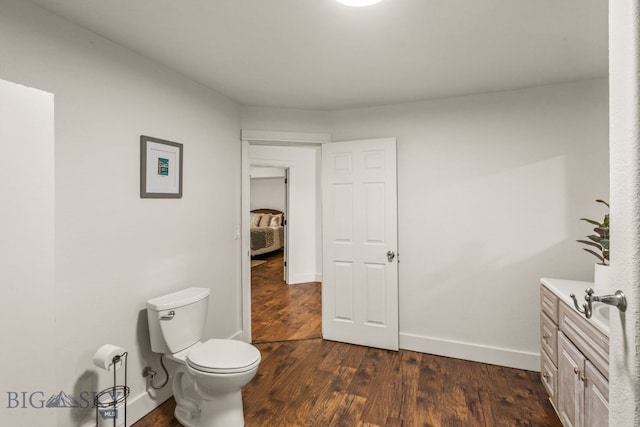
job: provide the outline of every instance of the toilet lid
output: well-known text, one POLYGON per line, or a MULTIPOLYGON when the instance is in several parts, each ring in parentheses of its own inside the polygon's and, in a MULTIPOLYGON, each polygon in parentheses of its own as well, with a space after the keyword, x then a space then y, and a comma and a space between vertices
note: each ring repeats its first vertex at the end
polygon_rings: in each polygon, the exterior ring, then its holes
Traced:
POLYGON ((230 373, 243 372, 251 369, 259 363, 261 358, 259 350, 253 346, 242 341, 226 339, 211 339, 193 349, 186 357, 186 361, 192 368, 206 372, 217 373, 230 373))

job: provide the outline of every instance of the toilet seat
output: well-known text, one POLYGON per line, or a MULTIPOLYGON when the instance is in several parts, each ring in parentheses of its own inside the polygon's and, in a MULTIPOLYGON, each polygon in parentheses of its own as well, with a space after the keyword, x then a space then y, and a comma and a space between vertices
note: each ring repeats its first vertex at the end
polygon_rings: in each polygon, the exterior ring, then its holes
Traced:
POLYGON ((193 369, 207 373, 228 374, 245 372, 255 368, 259 364, 261 359, 259 350, 250 344, 238 340, 222 339, 211 339, 199 345, 190 351, 186 357, 186 363, 193 369))

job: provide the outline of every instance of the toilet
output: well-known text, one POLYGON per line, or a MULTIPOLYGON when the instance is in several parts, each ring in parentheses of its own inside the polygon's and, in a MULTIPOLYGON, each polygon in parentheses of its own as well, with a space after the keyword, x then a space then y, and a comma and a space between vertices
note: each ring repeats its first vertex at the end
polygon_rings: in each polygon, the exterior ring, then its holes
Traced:
POLYGON ((176 402, 175 416, 180 423, 187 427, 232 427, 244 425, 244 420, 241 388, 250 382, 256 374, 261 358, 259 350, 255 347, 242 341, 227 339, 211 339, 205 342, 201 341, 205 323, 210 289, 193 287, 146 301, 151 346, 152 351, 163 354, 168 358, 180 364, 175 372, 173 382, 173 391, 176 402))

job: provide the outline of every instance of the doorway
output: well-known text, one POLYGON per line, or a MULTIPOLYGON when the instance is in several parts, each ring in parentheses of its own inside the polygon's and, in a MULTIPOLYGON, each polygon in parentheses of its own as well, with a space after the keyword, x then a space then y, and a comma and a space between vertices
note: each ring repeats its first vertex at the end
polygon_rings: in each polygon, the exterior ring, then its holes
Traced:
POLYGON ((287 234, 289 172, 288 168, 256 166, 252 164, 250 168, 251 248, 251 302, 252 342, 258 343, 317 338, 321 338, 321 298, 319 282, 301 283, 290 286, 287 273, 287 234))
POLYGON ((287 225, 289 172, 287 168, 252 165, 250 167, 250 214, 251 262, 252 274, 256 267, 266 262, 273 254, 281 253, 281 259, 278 263, 282 272, 284 282, 289 283, 287 272, 287 252, 288 248, 286 226, 287 225))
MULTIPOLYGON (((318 159, 321 144, 331 140, 330 134, 311 134, 242 130, 242 311, 243 339, 248 342, 299 339, 314 335, 321 336, 319 327, 313 326, 314 321, 301 320, 299 316, 313 310, 314 305, 311 301, 316 297, 319 310, 319 284, 321 277, 320 217, 318 159), (288 197, 285 252, 267 257, 267 263, 251 268, 250 214, 251 208, 251 166, 282 168, 289 171, 288 182, 296 184, 288 189, 288 197), (259 285, 269 297, 265 299, 255 288, 259 285), (286 260, 287 281, 283 280, 282 272, 286 260), (278 291, 267 287, 279 285, 278 291), (282 263, 282 269, 278 272, 278 263, 282 263)), ((319 326, 320 318, 319 314, 315 321, 319 326)))

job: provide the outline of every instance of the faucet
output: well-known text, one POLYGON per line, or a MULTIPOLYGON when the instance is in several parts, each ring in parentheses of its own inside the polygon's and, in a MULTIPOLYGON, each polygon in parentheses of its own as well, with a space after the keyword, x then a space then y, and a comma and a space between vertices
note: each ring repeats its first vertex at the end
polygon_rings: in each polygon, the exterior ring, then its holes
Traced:
POLYGON ((588 320, 592 315, 592 302, 599 302, 617 307, 621 312, 625 312, 627 307, 627 303, 625 295, 621 290, 617 290, 614 295, 609 295, 599 296, 593 295, 595 291, 591 288, 587 288, 585 291, 586 295, 583 297, 587 303, 582 305, 582 309, 578 306, 578 302, 574 293, 569 295, 573 299, 574 305, 577 311, 585 315, 588 320))

